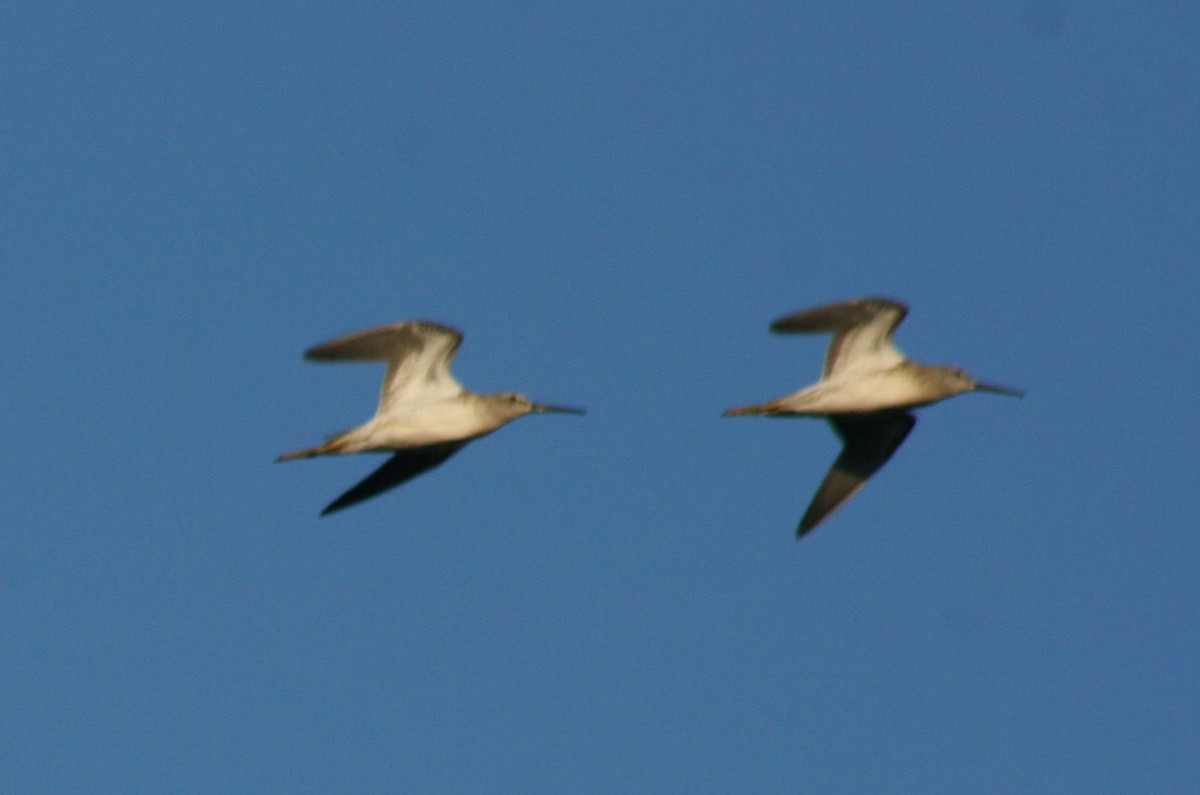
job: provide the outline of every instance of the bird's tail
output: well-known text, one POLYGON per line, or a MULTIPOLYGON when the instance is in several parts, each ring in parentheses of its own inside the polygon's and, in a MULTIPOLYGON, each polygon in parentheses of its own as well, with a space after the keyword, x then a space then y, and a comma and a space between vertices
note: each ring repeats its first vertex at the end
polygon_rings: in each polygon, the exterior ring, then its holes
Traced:
POLYGON ((334 438, 319 446, 286 453, 280 456, 276 462, 281 462, 304 458, 308 458, 323 455, 340 453, 345 445, 343 440, 338 438, 334 438))
POLYGON ((764 414, 768 415, 785 413, 781 411, 780 400, 774 400, 767 403, 738 407, 729 409, 724 412, 723 416, 760 415, 764 414))

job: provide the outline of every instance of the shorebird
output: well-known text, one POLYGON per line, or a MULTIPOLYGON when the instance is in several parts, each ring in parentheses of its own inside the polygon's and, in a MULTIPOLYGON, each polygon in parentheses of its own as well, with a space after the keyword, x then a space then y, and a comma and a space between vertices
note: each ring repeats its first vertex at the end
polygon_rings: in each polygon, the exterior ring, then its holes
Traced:
POLYGON ((322 516, 373 497, 443 463, 467 444, 528 413, 584 413, 582 409, 534 403, 520 393, 477 394, 464 389, 450 372, 450 364, 464 337, 457 329, 429 321, 410 321, 364 330, 318 345, 305 352, 305 359, 317 361, 382 361, 387 363, 377 412, 371 420, 355 429, 331 435, 319 446, 283 454, 277 461, 365 452, 393 452, 392 458, 335 500, 321 512, 322 516))
POLYGON ((821 306, 783 317, 771 324, 771 331, 785 333, 833 333, 819 383, 765 404, 728 409, 724 415, 813 416, 827 418, 844 446, 798 525, 797 538, 804 536, 855 495, 898 449, 917 421, 911 411, 962 393, 976 391, 1022 397, 1023 391, 978 382, 957 367, 922 365, 909 360, 892 344, 893 333, 908 312, 905 304, 882 298, 866 298, 821 306))

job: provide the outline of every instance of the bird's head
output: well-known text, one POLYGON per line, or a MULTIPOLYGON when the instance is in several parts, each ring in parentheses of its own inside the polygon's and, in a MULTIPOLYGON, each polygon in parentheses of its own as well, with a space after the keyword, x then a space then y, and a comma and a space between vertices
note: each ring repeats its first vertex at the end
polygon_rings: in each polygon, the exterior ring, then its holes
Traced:
POLYGON ((1025 395, 1024 391, 1002 386, 975 381, 970 375, 960 368, 950 367, 944 369, 948 380, 960 392, 978 391, 1021 398, 1025 395))
POLYGON ((585 410, 577 408, 535 403, 527 397, 517 392, 505 392, 491 396, 489 402, 495 411, 508 420, 514 419, 529 413, 560 413, 583 414, 585 410))

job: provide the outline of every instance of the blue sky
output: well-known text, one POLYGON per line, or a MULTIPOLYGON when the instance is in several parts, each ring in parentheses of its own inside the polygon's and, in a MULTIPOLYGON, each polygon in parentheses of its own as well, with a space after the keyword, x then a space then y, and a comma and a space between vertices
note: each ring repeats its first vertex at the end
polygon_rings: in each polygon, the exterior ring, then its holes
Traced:
POLYGON ((1198 780, 1200 587, 1195 410, 1200 184, 1200 15, 1196 5, 1030 0, 949 8, 944 3, 391 4, 5 5, 0 15, 0 358, 6 375, 0 401, 8 453, 0 544, 0 786, 10 792, 1182 792, 1198 780), (925 410, 907 443, 861 494, 800 543, 792 530, 839 446, 823 422, 720 418, 722 409, 783 395, 817 379, 825 339, 769 335, 770 320, 803 307, 863 295, 895 296, 912 307, 896 341, 915 358, 1029 390, 1025 401, 971 394, 925 410), (319 509, 379 463, 369 456, 273 464, 275 456, 369 417, 381 369, 303 363, 302 350, 340 333, 412 317, 452 323, 467 334, 455 370, 468 387, 588 407, 587 417, 530 416, 469 447, 438 470, 354 509, 318 520, 319 509))

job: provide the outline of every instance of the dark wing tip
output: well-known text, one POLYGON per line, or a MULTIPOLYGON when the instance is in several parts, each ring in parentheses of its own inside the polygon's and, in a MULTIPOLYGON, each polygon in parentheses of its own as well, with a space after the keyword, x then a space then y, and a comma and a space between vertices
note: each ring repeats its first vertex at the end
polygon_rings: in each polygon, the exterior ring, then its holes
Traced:
POLYGON ((823 517, 819 518, 811 518, 807 513, 801 520, 797 528, 795 536, 797 540, 801 539, 817 526, 823 517))
POLYGON ((428 320, 412 320, 374 327, 355 332, 324 342, 305 351, 304 359, 315 361, 383 361, 394 357, 398 350, 422 348, 431 337, 443 335, 451 339, 451 353, 457 350, 462 341, 463 334, 453 327, 428 320))
POLYGON ((347 495, 343 494, 320 511, 319 518, 324 517, 332 513, 337 512, 363 501, 369 497, 361 497, 347 498, 347 495))
POLYGON ((861 490, 871 476, 887 462, 903 442, 917 422, 915 416, 909 413, 858 417, 851 415, 838 415, 830 419, 834 429, 844 443, 843 449, 819 487, 797 528, 796 537, 801 538, 838 510, 861 490))
POLYGON ((438 466, 463 447, 468 441, 456 441, 397 451, 390 459, 323 509, 321 516, 349 507, 378 495, 438 466))
POLYGON ((864 486, 868 477, 845 467, 842 455, 829 471, 819 487, 797 528, 796 538, 800 539, 818 526, 847 502, 864 486))
POLYGON ((878 297, 868 297, 824 305, 800 311, 777 319, 770 325, 770 331, 778 333, 807 333, 840 332, 865 324, 881 312, 890 310, 898 313, 896 325, 904 318, 908 310, 907 305, 893 299, 878 297))

